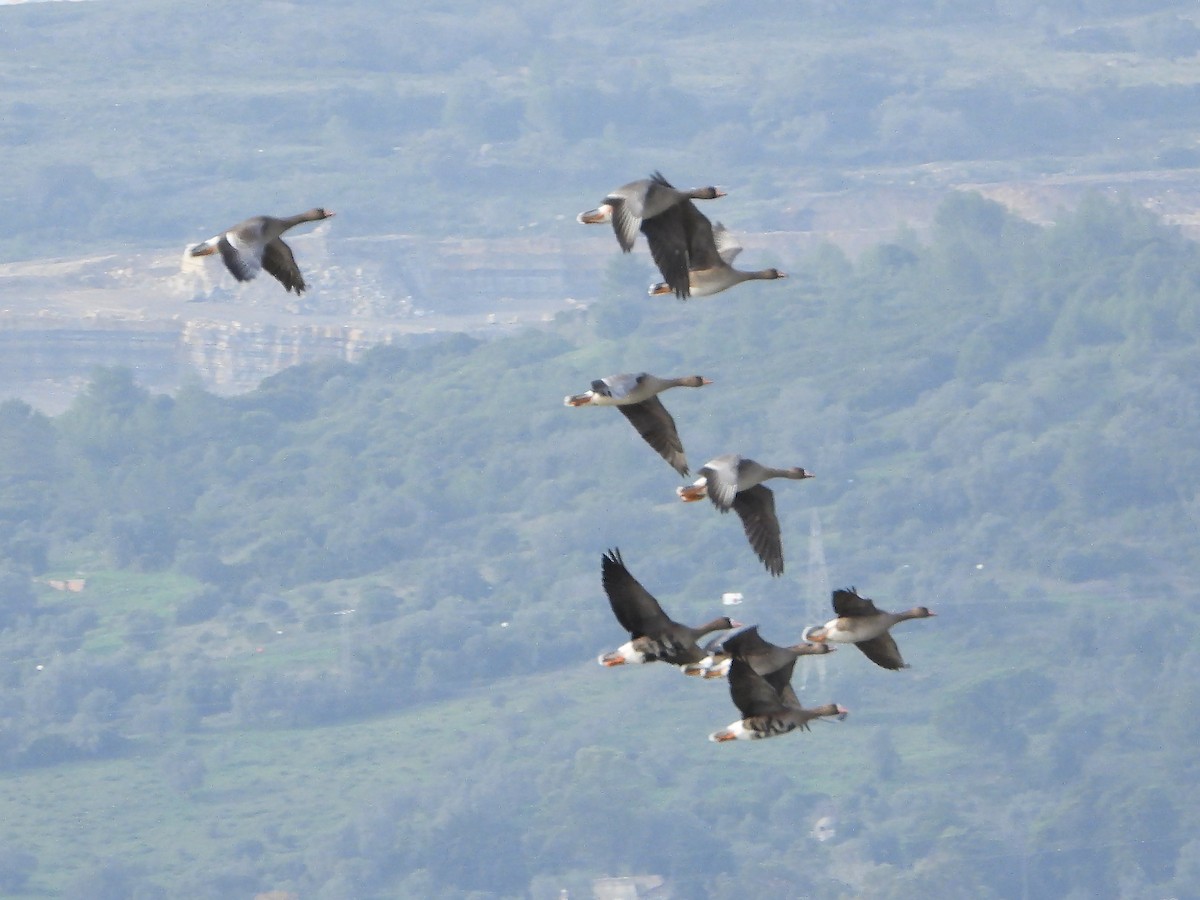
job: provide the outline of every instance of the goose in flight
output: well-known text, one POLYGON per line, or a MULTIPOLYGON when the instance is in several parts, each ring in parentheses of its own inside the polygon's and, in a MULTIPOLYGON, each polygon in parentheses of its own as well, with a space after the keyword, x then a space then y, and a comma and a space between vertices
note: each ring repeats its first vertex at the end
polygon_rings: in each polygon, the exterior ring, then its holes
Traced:
POLYGON ((713 199, 725 196, 724 192, 712 186, 681 191, 674 188, 658 171, 649 178, 638 180, 611 191, 597 208, 579 214, 578 221, 585 224, 611 223, 621 249, 627 253, 631 251, 639 228, 645 235, 653 258, 667 284, 681 299, 688 297, 688 275, 689 263, 686 238, 680 230, 685 220, 676 215, 664 216, 670 211, 682 206, 692 206, 692 199, 713 199))
POLYGON ((336 214, 321 208, 315 208, 299 214, 283 218, 256 215, 189 249, 190 256, 197 257, 219 253, 231 274, 240 282, 252 280, 263 269, 273 276, 290 292, 302 293, 307 287, 290 248, 281 238, 284 233, 301 223, 324 220, 336 214))
POLYGON ((599 663, 607 667, 663 661, 677 665, 697 662, 706 655, 697 643, 700 638, 711 632, 737 626, 727 617, 719 617, 699 627, 691 627, 676 622, 666 615, 656 599, 632 575, 625 566, 619 550, 613 549, 604 554, 602 561, 602 583, 614 614, 620 624, 630 635, 630 640, 616 650, 599 657, 599 663))
POLYGON ((687 203, 672 209, 662 217, 665 221, 676 216, 680 221, 678 226, 671 229, 663 228, 666 234, 685 237, 689 263, 687 295, 682 295, 668 282, 660 282, 650 287, 649 294, 653 296, 674 293, 685 299, 688 295, 698 297, 710 296, 749 280, 773 280, 788 277, 776 268, 746 271, 734 268, 732 262, 744 248, 719 221, 715 226, 693 204, 687 203))
POLYGON ((803 708, 790 684, 795 660, 766 675, 757 673, 749 662, 734 655, 730 666, 729 679, 731 697, 742 717, 725 728, 708 735, 710 741, 723 742, 734 740, 756 740, 782 735, 797 729, 808 730, 810 721, 823 717, 835 717, 842 721, 848 714, 848 710, 839 705, 832 703, 809 709, 803 708))
POLYGON ((746 661, 759 675, 766 675, 779 669, 801 656, 826 654, 836 649, 827 643, 813 643, 805 642, 788 646, 780 646, 766 640, 759 635, 757 625, 748 625, 719 635, 705 644, 704 649, 708 655, 699 662, 682 667, 683 674, 710 679, 727 677, 733 657, 738 657, 746 661))
POLYGON ((694 502, 707 496, 722 513, 733 509, 741 520, 748 541, 772 576, 781 576, 784 566, 780 528, 775 508, 773 491, 761 483, 771 478, 804 479, 813 477, 812 473, 799 467, 781 469, 765 466, 736 454, 724 454, 709 461, 700 471, 700 477, 691 485, 675 489, 683 502, 694 502))
POLYGON ((673 378, 662 378, 644 373, 614 375, 593 381, 590 390, 580 394, 564 397, 565 406, 614 406, 626 417, 648 444, 681 475, 688 475, 686 456, 673 419, 657 395, 668 389, 681 386, 698 387, 711 384, 711 380, 698 375, 673 378))
POLYGON ((900 612, 879 611, 870 598, 861 597, 853 587, 833 591, 832 604, 836 617, 822 626, 813 626, 804 630, 802 640, 816 642, 853 643, 874 663, 886 669, 897 670, 907 667, 890 632, 891 627, 902 621, 932 617, 937 615, 923 606, 900 612))

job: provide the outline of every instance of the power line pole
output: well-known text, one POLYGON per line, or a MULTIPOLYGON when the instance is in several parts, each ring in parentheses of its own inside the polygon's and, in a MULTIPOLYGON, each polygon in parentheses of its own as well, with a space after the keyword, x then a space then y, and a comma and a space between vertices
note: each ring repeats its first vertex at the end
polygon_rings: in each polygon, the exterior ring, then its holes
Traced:
MULTIPOLYGON (((810 514, 809 554, 806 582, 806 600, 805 609, 806 625, 822 623, 828 619, 828 599, 831 595, 830 582, 826 563, 822 531, 819 514, 814 508, 810 514)), ((810 675, 815 671, 818 686, 823 692, 826 686, 827 674, 825 655, 807 658, 801 668, 800 689, 807 690, 810 675)))

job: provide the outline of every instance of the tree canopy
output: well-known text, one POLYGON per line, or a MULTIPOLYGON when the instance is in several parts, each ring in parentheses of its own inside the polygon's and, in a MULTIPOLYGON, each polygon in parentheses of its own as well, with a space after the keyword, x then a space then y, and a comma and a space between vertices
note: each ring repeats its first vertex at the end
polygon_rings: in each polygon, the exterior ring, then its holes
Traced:
POLYGON ((167 397, 142 390, 127 370, 100 370, 69 411, 51 419, 16 401, 0 407, 0 765, 34 790, 45 773, 71 771, 87 797, 107 771, 138 765, 151 810, 175 809, 193 856, 143 867, 122 851, 91 844, 67 861, 51 825, 10 833, 0 881, 72 889, 113 882, 113 891, 187 885, 191 896, 277 889, 321 896, 552 896, 598 875, 662 873, 686 895, 779 897, 801 883, 811 896, 1015 895, 1108 897, 1180 890, 1196 867, 1191 772, 1197 701, 1192 690, 1197 454, 1200 251, 1153 216, 1130 204, 1093 198, 1053 226, 1037 227, 970 193, 947 198, 928 243, 904 233, 853 262, 827 246, 788 266, 791 279, 685 303, 612 297, 530 332, 487 342, 460 336, 415 349, 375 348, 360 362, 291 367, 244 396, 218 397, 192 386, 167 397), (593 664, 599 649, 625 640, 599 588, 599 554, 611 546, 679 619, 710 619, 725 589, 746 593, 745 616, 780 643, 799 637, 813 584, 855 585, 888 609, 926 603, 940 618, 896 634, 913 669, 884 674, 847 648, 810 674, 808 700, 849 705, 848 722, 725 755, 702 737, 734 716, 726 689, 663 671, 608 672, 593 664), (561 398, 605 374, 638 370, 712 377, 706 390, 666 395, 694 469, 722 451, 813 470, 817 478, 776 492, 788 571, 776 581, 759 568, 732 520, 675 501, 676 477, 614 410, 564 409, 561 398), (255 811, 229 795, 248 777, 279 786, 255 811), (827 814, 838 822, 834 840, 811 838, 812 822, 827 814), (220 812, 252 816, 245 825, 204 828, 220 812), (51 588, 74 577, 87 582, 81 593, 51 588), (297 774, 325 771, 322 786, 297 774))

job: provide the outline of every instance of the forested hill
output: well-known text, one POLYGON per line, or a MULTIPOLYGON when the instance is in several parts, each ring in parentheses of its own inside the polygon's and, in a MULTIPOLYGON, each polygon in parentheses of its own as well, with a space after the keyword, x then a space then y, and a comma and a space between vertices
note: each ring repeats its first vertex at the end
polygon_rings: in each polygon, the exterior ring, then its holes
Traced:
MULTIPOLYGON (((649 299, 624 258, 613 260, 607 299, 539 331, 486 343, 458 337, 421 350, 375 349, 363 363, 290 368, 247 395, 222 399, 194 388, 152 397, 121 370, 102 371, 69 411, 51 420, 14 401, 0 406, 0 661, 0 761, 13 777, 88 758, 180 772, 180 745, 216 779, 222 734, 254 747, 285 727, 300 748, 313 728, 347 749, 339 765, 378 785, 388 824, 333 802, 271 837, 261 825, 204 831, 203 822, 240 801, 197 780, 172 802, 193 855, 119 869, 128 884, 188 885, 200 897, 234 840, 258 842, 234 865, 241 891, 283 887, 314 896, 540 896, 593 875, 662 871, 690 896, 780 896, 781 885, 804 884, 813 896, 1165 896, 1195 882, 1200 860, 1195 744, 1200 705, 1195 669, 1197 488, 1200 483, 1200 251, 1143 209, 1094 198, 1051 227, 1036 227, 971 194, 948 197, 927 244, 903 234, 852 262, 832 248, 786 265, 791 278, 686 303, 649 299), (710 619, 727 589, 747 595, 739 614, 782 643, 798 637, 814 572, 807 564, 818 526, 832 586, 853 585, 888 609, 926 603, 940 616, 897 633, 912 671, 875 670, 849 647, 829 659, 823 690, 855 711, 845 724, 747 748, 707 745, 703 735, 735 717, 726 690, 661 671, 601 671, 593 657, 623 639, 599 587, 600 552, 618 545, 633 572, 683 621, 710 619), (755 561, 734 518, 675 500, 676 477, 614 410, 564 408, 561 398, 605 374, 640 370, 711 377, 713 386, 666 395, 694 468, 727 451, 817 474, 776 490, 788 571, 773 581, 755 561), (389 785, 390 759, 422 760, 421 791, 389 785), (818 809, 835 810, 843 826, 832 843, 806 838, 818 809), (85 577, 83 593, 51 591, 46 580, 85 577), (402 726, 367 732, 377 716, 400 716, 402 726), (468 703, 473 726, 446 732, 468 703), (504 864, 474 862, 488 846, 504 864)), ((112 860, 62 851, 49 824, 13 837, 32 885, 88 885, 112 860)), ((313 784, 279 774, 288 806, 311 807, 313 784)))

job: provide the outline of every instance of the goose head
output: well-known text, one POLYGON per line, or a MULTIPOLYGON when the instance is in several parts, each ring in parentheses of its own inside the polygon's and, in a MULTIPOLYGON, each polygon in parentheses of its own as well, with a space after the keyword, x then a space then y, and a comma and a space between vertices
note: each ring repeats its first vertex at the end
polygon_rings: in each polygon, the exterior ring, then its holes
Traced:
POLYGON ((839 721, 844 721, 849 714, 849 710, 839 704, 831 703, 817 708, 812 711, 821 718, 835 718, 839 721))

